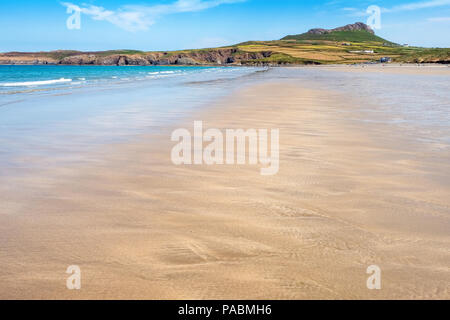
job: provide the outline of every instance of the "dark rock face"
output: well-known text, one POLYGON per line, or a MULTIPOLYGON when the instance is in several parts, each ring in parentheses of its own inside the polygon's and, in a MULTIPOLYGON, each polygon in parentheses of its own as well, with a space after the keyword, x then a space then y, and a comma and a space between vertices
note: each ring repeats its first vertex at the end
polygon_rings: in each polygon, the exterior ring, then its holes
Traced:
POLYGON ((331 33, 331 32, 348 31, 365 31, 374 34, 374 31, 367 25, 361 22, 358 22, 354 24, 351 24, 333 29, 312 29, 308 31, 308 34, 313 34, 317 35, 331 33))
POLYGON ((67 57, 59 61, 59 64, 66 65, 115 65, 120 66, 131 65, 140 66, 151 65, 144 57, 132 55, 129 56, 125 55, 113 55, 104 57, 93 54, 88 55, 84 53, 83 55, 79 55, 67 57))
POLYGON ((317 29, 312 29, 307 32, 309 34, 319 35, 329 33, 332 31, 326 29, 316 28, 317 29))
POLYGON ((343 27, 333 29, 333 31, 365 31, 374 34, 374 31, 367 25, 361 22, 358 22, 354 24, 350 24, 343 27))
POLYGON ((235 61, 234 57, 228 57, 226 61, 226 64, 231 64, 235 62, 235 61))
POLYGON ((176 60, 176 62, 177 65, 199 65, 200 63, 195 60, 191 58, 183 57, 180 58, 176 60))

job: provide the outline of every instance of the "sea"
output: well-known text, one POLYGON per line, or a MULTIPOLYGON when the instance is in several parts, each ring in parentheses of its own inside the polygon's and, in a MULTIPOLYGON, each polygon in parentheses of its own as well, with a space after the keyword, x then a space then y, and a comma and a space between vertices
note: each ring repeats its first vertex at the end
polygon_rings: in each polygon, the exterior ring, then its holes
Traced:
POLYGON ((15 66, 0 66, 0 176, 40 165, 45 158, 49 167, 66 158, 76 162, 77 156, 103 145, 126 141, 137 135, 156 131, 185 117, 193 111, 210 107, 215 100, 230 95, 246 86, 263 82, 298 82, 302 87, 340 93, 359 103, 358 107, 366 117, 357 121, 381 121, 396 125, 409 127, 418 139, 442 146, 444 152, 449 152, 450 138, 450 76, 443 74, 407 74, 364 72, 347 72, 318 67, 296 68, 232 67, 127 66, 15 66))

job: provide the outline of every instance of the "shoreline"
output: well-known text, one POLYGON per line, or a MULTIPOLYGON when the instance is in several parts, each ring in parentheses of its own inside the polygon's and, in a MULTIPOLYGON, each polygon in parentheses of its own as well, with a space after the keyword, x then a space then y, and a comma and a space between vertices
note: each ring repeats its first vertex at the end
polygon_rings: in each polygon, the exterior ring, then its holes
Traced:
POLYGON ((243 88, 231 97, 218 100, 207 109, 192 113, 182 121, 166 128, 163 132, 146 135, 129 142, 102 147, 92 156, 90 165, 64 167, 31 175, 18 183, 3 187, 0 199, 6 214, 0 214, 0 259, 3 265, 0 275, 0 298, 11 299, 336 299, 448 299, 450 252, 448 196, 450 192, 447 155, 411 138, 394 125, 383 123, 366 123, 358 99, 325 89, 307 89, 294 80, 278 81, 267 79, 262 83, 243 88), (170 132, 177 127, 191 128, 194 120, 200 119, 211 128, 279 128, 281 133, 281 163, 279 175, 270 178, 259 176, 259 166, 174 166, 170 161, 170 132), (83 273, 83 290, 74 293, 65 289, 66 267, 75 264, 79 265, 83 273), (366 289, 366 268, 374 263, 383 269, 383 290, 374 292, 366 289))
POLYGON ((253 67, 257 68, 260 67, 287 68, 294 67, 340 67, 363 66, 381 66, 404 67, 411 67, 415 66, 420 67, 450 67, 450 63, 383 63, 379 62, 373 63, 369 62, 367 63, 335 64, 317 64, 313 63, 309 64, 238 64, 203 64, 193 65, 187 64, 149 65, 122 65, 112 64, 108 65, 102 64, 54 64, 49 63, 45 64, 5 64, 0 64, 0 66, 75 66, 94 66, 115 67, 113 66, 122 67, 248 67, 246 68, 253 67))

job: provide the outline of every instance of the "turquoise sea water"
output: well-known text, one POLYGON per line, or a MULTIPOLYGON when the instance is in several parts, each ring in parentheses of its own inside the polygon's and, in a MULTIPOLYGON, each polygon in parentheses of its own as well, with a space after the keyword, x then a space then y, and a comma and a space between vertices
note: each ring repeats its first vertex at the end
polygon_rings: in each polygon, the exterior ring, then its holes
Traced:
POLYGON ((51 167, 62 163, 87 161, 86 154, 100 146, 128 140, 142 133, 153 132, 188 116, 194 111, 214 105, 214 101, 248 85, 263 82, 297 82, 302 87, 321 90, 325 94, 329 90, 346 95, 364 116, 354 121, 380 121, 408 128, 415 138, 438 146, 446 153, 450 147, 450 77, 442 75, 358 73, 331 71, 321 68, 276 68, 272 69, 239 67, 171 67, 165 66, 133 67, 79 66, 0 66, 0 175, 13 175, 34 168, 51 167))
POLYGON ((77 87, 83 87, 93 85, 121 83, 133 81, 141 81, 173 79, 179 77, 186 79, 190 77, 202 78, 209 80, 219 77, 224 78, 231 78, 246 74, 255 70, 247 68, 228 68, 206 67, 178 67, 156 66, 138 67, 124 66, 122 67, 112 66, 21 66, 13 65, 15 66, 0 66, 0 94, 11 94, 24 92, 41 91, 48 89, 67 89, 77 87))
POLYGON ((49 166, 66 161, 78 161, 85 154, 101 145, 125 141, 138 134, 157 131, 168 124, 186 116, 189 112, 202 107, 256 77, 265 68, 211 67, 183 67, 161 66, 137 67, 83 66, 0 66, 0 174, 13 174, 26 168, 45 165, 49 166))

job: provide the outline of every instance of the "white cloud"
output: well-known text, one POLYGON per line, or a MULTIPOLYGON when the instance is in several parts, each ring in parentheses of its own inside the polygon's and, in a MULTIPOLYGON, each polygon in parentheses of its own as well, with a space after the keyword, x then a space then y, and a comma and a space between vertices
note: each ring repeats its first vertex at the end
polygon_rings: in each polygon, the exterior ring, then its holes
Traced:
POLYGON ((346 7, 348 8, 342 8, 342 10, 347 12, 347 16, 354 17, 365 17, 369 15, 366 11, 367 10, 359 10, 361 9, 346 7))
POLYGON ((434 18, 429 18, 428 21, 433 22, 450 22, 450 17, 432 17, 434 18))
POLYGON ((395 6, 389 9, 385 9, 385 12, 393 12, 406 11, 410 11, 422 9, 432 8, 450 5, 450 0, 431 0, 429 1, 415 2, 402 5, 395 6))
MULTIPOLYGON (((382 8, 382 13, 390 13, 407 11, 411 11, 423 9, 433 8, 445 6, 450 6, 450 0, 428 0, 430 1, 413 2, 388 8, 382 8)), ((368 14, 365 10, 361 10, 356 8, 348 8, 348 7, 341 10, 348 12, 348 16, 361 17, 368 16, 368 14)))
POLYGON ((196 12, 216 7, 221 5, 242 2, 247 0, 178 0, 170 4, 148 6, 138 5, 130 5, 124 6, 115 11, 108 10, 102 7, 91 5, 86 5, 80 6, 67 2, 63 2, 62 5, 69 8, 73 8, 90 17, 95 20, 103 21, 107 21, 119 27, 128 31, 139 31, 148 30, 150 26, 154 24, 157 18, 164 15, 187 12, 196 12))

